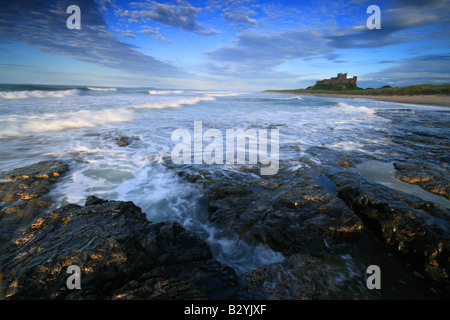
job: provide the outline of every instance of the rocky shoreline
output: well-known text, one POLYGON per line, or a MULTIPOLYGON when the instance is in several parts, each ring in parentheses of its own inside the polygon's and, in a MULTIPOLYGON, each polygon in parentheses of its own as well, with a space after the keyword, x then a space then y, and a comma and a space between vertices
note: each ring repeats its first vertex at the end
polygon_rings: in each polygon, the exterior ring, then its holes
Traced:
POLYGON ((2 179, 12 180, 2 184, 2 210, 0 216, 2 228, 2 255, 0 264, 3 298, 10 299, 245 299, 254 297, 244 291, 242 282, 233 270, 214 259, 208 246, 193 233, 186 230, 176 223, 153 223, 147 220, 145 214, 131 202, 107 201, 92 196, 87 198, 84 206, 69 204, 51 212, 51 201, 44 199, 50 185, 69 168, 59 161, 48 161, 2 174, 2 179), (69 290, 66 285, 67 269, 71 265, 80 266, 82 279, 82 290, 69 290))
MULTIPOLYGON (((54 183, 71 168, 61 161, 46 161, 0 174, 0 247, 2 254, 0 262, 0 298, 5 299, 280 299, 321 299, 336 298, 332 280, 336 271, 330 270, 330 260, 339 266, 348 248, 358 247, 361 252, 369 249, 364 239, 369 238, 379 248, 409 264, 433 285, 442 298, 449 297, 450 247, 450 216, 447 208, 366 180, 355 170, 356 159, 349 155, 322 148, 310 148, 309 154, 321 160, 320 166, 309 158, 281 162, 278 175, 261 178, 257 166, 244 166, 232 171, 214 171, 214 167, 174 166, 167 161, 164 165, 184 180, 202 187, 209 210, 210 220, 222 228, 232 230, 249 243, 262 243, 285 256, 285 261, 264 266, 241 275, 214 258, 208 245, 194 233, 173 222, 149 222, 142 210, 131 202, 107 201, 90 195, 83 206, 71 204, 56 209, 48 193, 54 183), (72 264, 81 268, 82 290, 69 290, 66 285, 67 269, 72 264)), ((413 183, 417 181, 427 183, 419 186, 448 198, 447 169, 425 167, 419 172, 415 166, 397 164, 399 179, 413 183), (437 173, 430 179, 415 179, 414 170, 422 178, 430 170, 437 173)))
MULTIPOLYGON (((308 157, 280 162, 280 169, 276 175, 265 177, 258 176, 259 167, 243 166, 225 173, 211 172, 208 167, 199 171, 191 166, 180 169, 167 164, 172 170, 178 170, 180 176, 190 182, 201 185, 206 195, 210 214, 210 219, 225 228, 230 228, 250 242, 264 243, 287 258, 284 262, 260 268, 243 275, 249 291, 261 293, 272 299, 326 299, 337 296, 330 292, 332 273, 328 261, 346 253, 338 248, 346 245, 350 248, 359 247, 356 254, 363 254, 364 250, 379 250, 381 255, 394 255, 407 265, 412 265, 413 271, 428 278, 442 289, 442 297, 449 297, 450 245, 450 212, 446 207, 365 179, 357 170, 356 164, 371 159, 330 150, 321 146, 308 149, 308 157), (377 243, 375 248, 360 239, 368 235, 377 243), (311 162, 311 156, 319 160, 311 162)), ((395 168, 402 169, 395 174, 395 178, 412 184, 426 172, 430 178, 427 185, 419 185, 430 192, 444 197, 448 188, 448 169, 429 164, 420 166, 421 170, 416 166, 401 166, 396 163, 395 168), (403 179, 403 175, 413 177, 412 181, 403 179)))

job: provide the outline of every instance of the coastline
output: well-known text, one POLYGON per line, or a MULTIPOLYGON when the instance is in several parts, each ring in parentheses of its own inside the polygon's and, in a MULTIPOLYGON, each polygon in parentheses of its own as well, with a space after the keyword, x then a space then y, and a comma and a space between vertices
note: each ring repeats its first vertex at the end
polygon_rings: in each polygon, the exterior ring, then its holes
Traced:
POLYGON ((291 94, 302 95, 309 95, 323 97, 333 97, 353 99, 358 98, 395 102, 417 104, 437 105, 442 106, 450 106, 450 96, 438 95, 411 95, 407 96, 397 95, 390 96, 384 95, 366 95, 344 94, 339 94, 335 93, 331 94, 325 93, 305 93, 293 91, 277 91, 265 91, 268 92, 287 93, 291 94))

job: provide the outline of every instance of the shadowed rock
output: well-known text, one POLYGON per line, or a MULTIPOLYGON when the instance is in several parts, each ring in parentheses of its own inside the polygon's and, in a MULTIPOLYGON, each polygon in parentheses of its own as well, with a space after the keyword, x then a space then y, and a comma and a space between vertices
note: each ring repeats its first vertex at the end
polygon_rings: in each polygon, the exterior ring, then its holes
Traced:
POLYGON ((370 183, 353 172, 337 171, 329 174, 339 190, 339 196, 347 202, 361 219, 369 230, 387 246, 414 263, 431 278, 440 281, 449 282, 450 262, 450 231, 449 214, 447 210, 439 205, 421 199, 392 189, 379 184, 370 183))
POLYGON ((69 170, 69 166, 59 161, 43 161, 28 166, 7 171, 1 173, 0 176, 6 182, 0 183, 0 251, 4 248, 11 239, 19 234, 20 230, 27 228, 34 219, 48 210, 54 204, 47 195, 50 190, 51 185, 57 181, 61 176, 69 170))
POLYGON ((430 163, 393 163, 396 170, 394 177, 402 181, 418 185, 424 189, 430 192, 446 198, 450 200, 450 173, 448 167, 443 167, 430 163))
MULTIPOLYGON (((326 174, 334 183, 338 191, 338 196, 346 202, 349 206, 362 220, 365 228, 371 231, 373 235, 385 245, 416 266, 422 272, 432 279, 445 283, 449 282, 450 260, 450 214, 447 209, 440 205, 394 189, 378 183, 370 183, 359 174, 354 167, 340 166, 339 162, 343 157, 342 153, 324 148, 314 147, 307 151, 321 162, 317 169, 326 174)), ((396 164, 395 169, 405 171, 397 174, 403 175, 407 172, 418 177, 422 174, 418 167, 409 167, 405 170, 403 165, 396 164)), ((432 170, 436 169, 434 165, 424 165, 429 175, 432 170)), ((434 175, 438 175, 447 169, 439 168, 434 175)))
POLYGON ((139 140, 139 138, 137 137, 131 137, 121 136, 123 137, 115 138, 114 139, 115 143, 120 147, 126 147, 130 145, 134 140, 139 140))
POLYGON ((145 214, 131 202, 107 201, 90 196, 85 207, 72 204, 65 206, 35 220, 33 224, 9 245, 0 262, 4 280, 5 294, 7 299, 198 299, 236 299, 244 296, 239 279, 232 269, 214 260, 208 246, 196 235, 186 230, 176 223, 152 223, 147 220, 145 214), (70 265, 78 265, 81 270, 81 290, 69 290, 66 285, 67 269, 70 265))
POLYGON ((210 213, 210 219, 225 228, 229 228, 234 230, 245 239, 262 243, 269 245, 273 250, 289 255, 301 252, 313 252, 317 254, 317 250, 322 250, 324 246, 323 238, 330 243, 335 243, 359 235, 362 227, 362 222, 333 191, 322 185, 314 170, 303 168, 294 172, 285 167, 286 163, 282 163, 278 174, 273 176, 258 177, 259 168, 255 167, 243 167, 241 172, 228 172, 224 174, 217 173, 210 175, 206 172, 189 173, 181 171, 180 175, 190 182, 194 182, 203 185, 207 199, 210 213))
POLYGON ((318 258, 303 254, 292 255, 282 262, 264 266, 246 273, 242 277, 248 287, 249 292, 262 295, 272 300, 307 300, 324 298, 328 293, 328 273, 324 264, 318 258))

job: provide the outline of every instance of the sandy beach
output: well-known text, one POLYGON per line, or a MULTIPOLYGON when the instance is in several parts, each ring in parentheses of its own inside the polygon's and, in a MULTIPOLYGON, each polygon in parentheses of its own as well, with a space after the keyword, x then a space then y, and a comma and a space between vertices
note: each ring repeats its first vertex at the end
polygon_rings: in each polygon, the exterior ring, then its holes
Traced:
POLYGON ((435 105, 450 106, 450 96, 436 95, 420 95, 402 96, 398 95, 394 96, 370 95, 362 95, 340 94, 331 94, 309 93, 299 93, 294 91, 292 92, 285 92, 288 93, 303 95, 310 95, 326 97, 336 97, 352 99, 359 98, 379 100, 384 101, 388 101, 404 103, 423 104, 435 105))

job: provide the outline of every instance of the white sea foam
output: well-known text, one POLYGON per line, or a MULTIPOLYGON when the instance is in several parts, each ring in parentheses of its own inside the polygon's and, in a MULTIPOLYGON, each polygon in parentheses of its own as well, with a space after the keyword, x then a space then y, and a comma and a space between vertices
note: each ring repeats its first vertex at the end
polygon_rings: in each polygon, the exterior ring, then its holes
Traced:
POLYGON ((195 97, 185 98, 173 100, 160 101, 156 102, 130 106, 131 108, 144 109, 155 109, 176 108, 185 105, 193 105, 198 103, 202 101, 212 101, 216 99, 213 97, 204 96, 202 97, 195 97))
POLYGON ((365 106, 362 106, 358 107, 342 102, 338 102, 338 106, 342 109, 347 112, 354 113, 362 113, 370 115, 374 115, 376 111, 377 110, 369 108, 365 106))
POLYGON ((72 89, 70 90, 60 90, 50 91, 36 90, 26 91, 28 90, 22 91, 14 91, 0 92, 0 97, 6 99, 19 99, 42 98, 60 98, 77 95, 80 91, 76 89, 72 89))
POLYGON ((92 91, 101 91, 108 92, 115 91, 118 89, 114 88, 105 88, 91 87, 87 87, 87 90, 92 91))
POLYGON ((152 95, 164 95, 177 94, 181 94, 185 92, 181 90, 148 90, 148 93, 152 95))
POLYGON ((296 97, 290 97, 280 98, 276 98, 276 100, 300 100, 303 98, 299 96, 294 96, 296 97))
POLYGON ((344 140, 346 141, 342 141, 332 144, 328 144, 324 146, 326 147, 335 150, 340 150, 349 151, 356 150, 364 152, 363 148, 364 146, 362 143, 349 140, 344 140))
POLYGON ((237 96, 241 94, 239 93, 205 93, 202 95, 209 97, 222 97, 233 96, 237 96))
POLYGON ((31 134, 41 132, 63 130, 86 127, 97 127, 107 123, 111 123, 132 121, 134 118, 134 113, 128 109, 110 108, 112 109, 94 110, 82 110, 74 112, 68 112, 59 114, 53 113, 46 114, 39 118, 35 116, 26 118, 20 121, 8 121, 0 130, 0 137, 12 136, 16 136, 24 134, 31 134))

